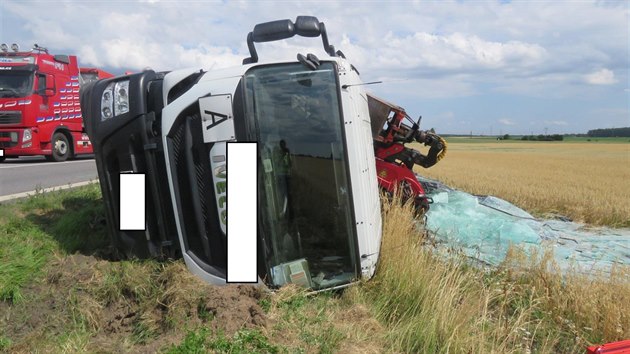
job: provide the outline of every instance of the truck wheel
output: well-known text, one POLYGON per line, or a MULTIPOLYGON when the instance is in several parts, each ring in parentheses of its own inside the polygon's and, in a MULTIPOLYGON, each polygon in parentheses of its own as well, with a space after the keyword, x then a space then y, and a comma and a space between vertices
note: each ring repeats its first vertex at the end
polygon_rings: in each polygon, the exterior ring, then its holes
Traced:
POLYGON ((58 132, 53 135, 52 144, 52 154, 45 157, 50 161, 61 162, 67 160, 71 153, 71 148, 69 144, 68 139, 65 134, 61 133, 62 132, 58 132))
POLYGON ((6 157, 7 156, 0 156, 0 163, 5 161, 6 157))

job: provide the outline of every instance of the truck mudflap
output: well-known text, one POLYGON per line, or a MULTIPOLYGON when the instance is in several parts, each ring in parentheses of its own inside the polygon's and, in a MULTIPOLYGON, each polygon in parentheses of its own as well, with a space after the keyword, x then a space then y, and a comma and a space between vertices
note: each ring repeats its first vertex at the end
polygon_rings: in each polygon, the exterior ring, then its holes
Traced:
MULTIPOLYGON (((85 118, 85 125, 95 156, 100 183, 106 208, 106 215, 110 238, 115 249, 129 256, 143 258, 166 258, 178 256, 179 246, 163 154, 163 147, 160 137, 158 120, 163 102, 151 102, 161 97, 162 79, 153 70, 141 73, 97 81, 84 87, 81 94, 81 103, 85 118), (146 217, 144 230, 121 230, 120 215, 120 176, 123 173, 145 174, 145 198, 146 217), (104 119, 101 112, 101 94, 106 86, 113 82, 129 80, 129 90, 135 99, 129 103, 129 112, 104 119), (157 113, 147 111, 148 101, 150 107, 158 107, 157 113), (91 97, 94 93, 97 97, 91 97)), ((87 141, 80 138, 79 142, 87 141)))
POLYGON ((93 153, 93 147, 88 135, 82 132, 73 132, 72 135, 74 147, 73 148, 74 155, 89 154, 93 153))

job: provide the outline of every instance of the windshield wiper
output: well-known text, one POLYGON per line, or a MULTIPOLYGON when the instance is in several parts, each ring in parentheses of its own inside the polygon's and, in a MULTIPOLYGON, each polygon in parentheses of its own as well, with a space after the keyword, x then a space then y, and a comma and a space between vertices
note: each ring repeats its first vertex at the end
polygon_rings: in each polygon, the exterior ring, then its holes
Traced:
POLYGON ((6 88, 0 87, 0 97, 19 97, 20 95, 18 91, 12 88, 6 88))

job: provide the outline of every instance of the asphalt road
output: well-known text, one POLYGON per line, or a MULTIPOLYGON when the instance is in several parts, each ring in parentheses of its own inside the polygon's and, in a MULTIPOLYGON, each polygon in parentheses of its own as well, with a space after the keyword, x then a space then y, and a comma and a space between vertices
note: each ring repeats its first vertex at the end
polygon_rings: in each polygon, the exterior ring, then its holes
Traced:
POLYGON ((41 188, 62 187, 66 187, 70 184, 76 184, 82 182, 99 180, 98 179, 95 161, 92 156, 88 155, 90 157, 80 157, 74 160, 63 162, 47 162, 43 157, 22 157, 17 159, 7 158, 4 162, 0 163, 0 199, 6 199, 4 197, 25 192, 30 192, 41 188))

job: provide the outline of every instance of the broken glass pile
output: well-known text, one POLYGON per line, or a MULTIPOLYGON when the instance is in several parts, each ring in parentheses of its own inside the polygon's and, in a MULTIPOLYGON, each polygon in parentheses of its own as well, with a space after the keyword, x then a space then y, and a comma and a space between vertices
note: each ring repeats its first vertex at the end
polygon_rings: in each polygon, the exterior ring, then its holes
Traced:
POLYGON ((506 201, 492 196, 477 196, 453 189, 434 180, 418 177, 428 194, 434 201, 427 214, 426 226, 440 246, 461 251, 465 255, 486 264, 497 265, 503 261, 510 246, 517 246, 529 254, 542 254, 549 249, 553 251, 555 261, 561 270, 569 270, 592 274, 608 274, 615 263, 630 265, 630 229, 614 229, 603 227, 590 227, 561 217, 557 219, 537 219, 525 211, 506 201))

